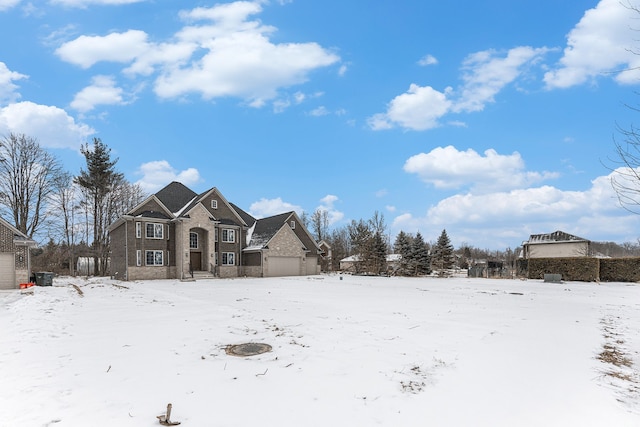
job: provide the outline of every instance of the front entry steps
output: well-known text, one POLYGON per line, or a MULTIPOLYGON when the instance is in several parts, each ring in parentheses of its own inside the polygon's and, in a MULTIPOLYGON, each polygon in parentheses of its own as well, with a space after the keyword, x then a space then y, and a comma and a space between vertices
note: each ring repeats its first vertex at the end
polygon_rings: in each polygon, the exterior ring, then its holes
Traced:
POLYGON ((185 281, 193 281, 207 279, 211 279, 215 278, 214 274, 208 271, 193 271, 193 277, 191 277, 191 274, 187 274, 187 276, 182 280, 185 281))

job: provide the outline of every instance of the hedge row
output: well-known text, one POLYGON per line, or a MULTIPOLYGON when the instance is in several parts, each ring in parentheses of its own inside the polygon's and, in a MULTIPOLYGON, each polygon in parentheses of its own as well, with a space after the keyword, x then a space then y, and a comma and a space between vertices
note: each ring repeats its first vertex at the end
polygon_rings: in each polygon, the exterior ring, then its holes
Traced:
POLYGON ((640 258, 608 258, 604 259, 585 257, 578 257, 576 258, 532 258, 521 264, 522 273, 526 273, 526 277, 533 279, 543 279, 545 274, 561 274, 563 280, 570 281, 576 281, 633 282, 640 281, 640 258))

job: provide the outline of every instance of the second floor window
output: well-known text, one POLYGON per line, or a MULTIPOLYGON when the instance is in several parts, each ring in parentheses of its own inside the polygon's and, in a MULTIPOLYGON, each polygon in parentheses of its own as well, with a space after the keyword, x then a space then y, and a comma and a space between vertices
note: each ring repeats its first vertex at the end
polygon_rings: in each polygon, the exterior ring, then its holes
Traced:
POLYGON ((235 230, 229 229, 223 229, 222 232, 222 242, 233 243, 235 242, 235 230))
POLYGON ((194 232, 191 232, 189 241, 190 249, 197 249, 198 247, 198 234, 194 232))
POLYGON ((155 239, 162 239, 163 237, 163 232, 164 228, 163 224, 153 223, 146 223, 146 238, 155 239))

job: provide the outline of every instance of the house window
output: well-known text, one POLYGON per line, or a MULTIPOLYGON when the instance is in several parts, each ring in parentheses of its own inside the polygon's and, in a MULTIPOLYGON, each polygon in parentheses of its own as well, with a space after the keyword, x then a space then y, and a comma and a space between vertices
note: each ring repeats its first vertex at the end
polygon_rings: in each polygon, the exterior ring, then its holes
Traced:
POLYGON ((234 243, 235 241, 235 230, 229 229, 223 229, 222 232, 222 241, 225 242, 230 243, 234 243))
POLYGON ((222 265, 235 265, 235 253, 231 252, 226 252, 222 253, 222 265))
POLYGON ((194 232, 190 232, 189 245, 191 250, 192 249, 197 249, 198 247, 198 234, 194 232))
POLYGON ((215 228, 214 236, 215 242, 216 242, 220 241, 218 239, 218 232, 219 232, 218 228, 215 228))
POLYGON ((136 222, 135 225, 136 234, 136 238, 141 238, 141 224, 140 222, 136 222))
POLYGON ((162 224, 154 223, 146 223, 146 238, 153 239, 162 239, 163 237, 164 226, 162 224))
POLYGON ((218 204, 217 200, 213 199, 212 201, 211 199, 211 207, 212 209, 216 209, 218 208, 218 204))
POLYGON ((146 265, 151 266, 160 266, 164 265, 163 252, 164 251, 154 250, 147 250, 149 251, 145 251, 146 261, 146 265))
POLYGON ((291 221, 290 225, 291 223, 291 228, 294 229, 295 229, 295 221, 291 221))
POLYGON ((142 255, 141 250, 136 250, 136 266, 141 266, 142 264, 142 255))

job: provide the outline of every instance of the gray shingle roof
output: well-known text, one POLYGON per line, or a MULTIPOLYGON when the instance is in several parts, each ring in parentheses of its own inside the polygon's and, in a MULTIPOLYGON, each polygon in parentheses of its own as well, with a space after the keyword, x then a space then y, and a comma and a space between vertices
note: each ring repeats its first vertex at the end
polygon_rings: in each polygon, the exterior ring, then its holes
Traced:
POLYGON ((588 240, 559 230, 551 233, 539 234, 530 235, 528 243, 539 243, 556 242, 579 241, 586 241, 588 240))
POLYGON ((282 227, 293 212, 285 213, 257 220, 251 239, 251 241, 248 246, 253 247, 264 247, 282 227))
POLYGON ((197 194, 181 183, 173 181, 155 194, 155 195, 173 214, 179 211, 197 195, 197 194))
POLYGON ((238 214, 242 219, 249 227, 253 225, 256 221, 256 219, 233 203, 229 202, 231 206, 238 214))

